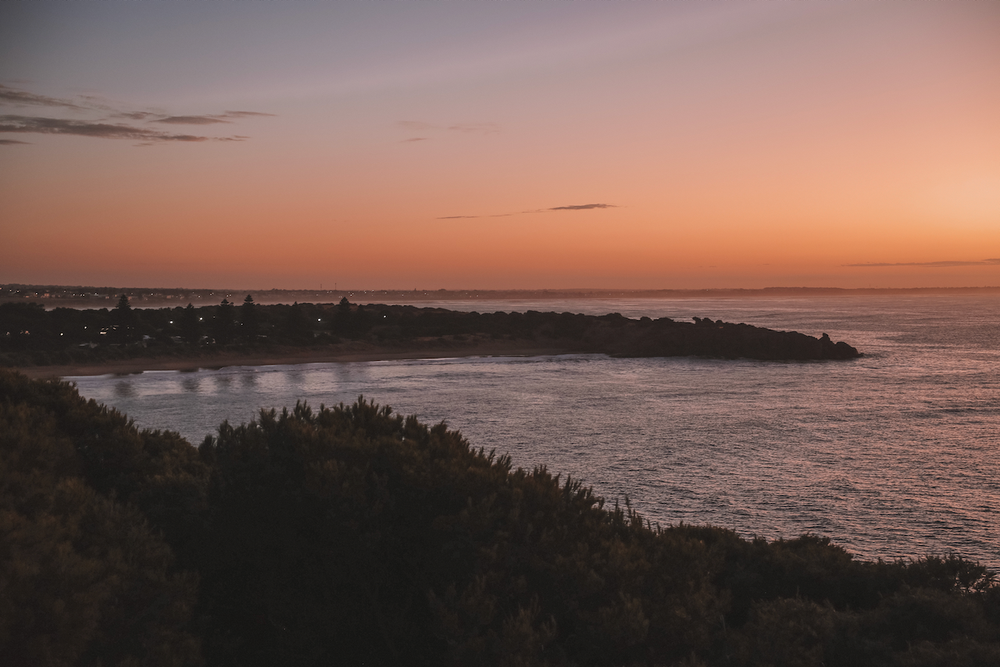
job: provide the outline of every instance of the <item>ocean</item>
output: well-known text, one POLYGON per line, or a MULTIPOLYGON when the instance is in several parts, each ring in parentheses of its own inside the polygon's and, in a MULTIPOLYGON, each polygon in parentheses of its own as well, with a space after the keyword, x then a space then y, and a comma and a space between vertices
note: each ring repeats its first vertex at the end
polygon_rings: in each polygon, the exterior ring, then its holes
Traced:
POLYGON ((125 411, 139 427, 177 430, 196 446, 222 422, 240 423, 252 419, 259 408, 292 406, 300 399, 315 407, 353 402, 360 396, 430 423, 445 421, 478 448, 512 456, 515 467, 546 466, 550 472, 579 479, 612 504, 626 500, 653 524, 710 524, 769 539, 796 537, 804 533, 826 536, 859 557, 891 559, 955 553, 1000 570, 1000 372, 1000 295, 855 296, 836 297, 502 301, 460 301, 418 304, 484 312, 532 310, 675 318, 708 317, 847 341, 865 354, 860 360, 832 362, 767 362, 683 358, 615 359, 600 354, 533 357, 486 357, 227 368, 192 372, 149 372, 124 376, 71 377, 82 395, 125 411))

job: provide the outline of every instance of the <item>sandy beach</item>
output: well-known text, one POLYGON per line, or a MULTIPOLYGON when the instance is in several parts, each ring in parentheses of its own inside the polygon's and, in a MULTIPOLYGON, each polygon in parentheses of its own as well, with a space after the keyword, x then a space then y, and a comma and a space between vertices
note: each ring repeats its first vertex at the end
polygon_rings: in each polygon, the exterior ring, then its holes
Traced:
POLYGON ((144 357, 103 361, 83 362, 76 364, 14 367, 13 369, 31 378, 54 378, 114 374, 121 375, 164 370, 191 371, 203 368, 221 368, 229 366, 257 366, 336 362, 376 361, 406 359, 424 359, 477 356, 534 356, 577 352, 564 347, 548 347, 532 345, 532 341, 436 341, 431 343, 409 347, 399 346, 382 346, 364 343, 353 343, 322 348, 283 348, 274 350, 239 352, 223 352, 205 355, 144 357))

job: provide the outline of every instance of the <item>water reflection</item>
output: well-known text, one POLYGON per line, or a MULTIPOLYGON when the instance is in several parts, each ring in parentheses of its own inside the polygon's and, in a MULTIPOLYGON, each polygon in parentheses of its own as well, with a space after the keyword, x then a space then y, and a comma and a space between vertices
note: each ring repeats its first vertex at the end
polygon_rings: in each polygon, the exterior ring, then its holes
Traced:
POLYGON ((195 374, 194 376, 183 378, 180 383, 182 390, 186 393, 191 393, 195 394, 200 393, 201 378, 195 374))
POLYGON ((120 380, 114 383, 114 395, 119 398, 131 398, 135 396, 135 388, 133 382, 130 380, 120 380))
POLYGON ((302 387, 305 381, 305 372, 298 367, 291 367, 291 370, 286 371, 285 375, 288 386, 294 390, 302 387))
POLYGON ((350 363, 334 364, 330 370, 338 385, 348 385, 356 383, 366 383, 369 379, 371 370, 374 364, 350 363))
POLYGON ((250 390, 257 388, 258 374, 254 369, 244 368, 240 376, 240 383, 242 388, 250 390))

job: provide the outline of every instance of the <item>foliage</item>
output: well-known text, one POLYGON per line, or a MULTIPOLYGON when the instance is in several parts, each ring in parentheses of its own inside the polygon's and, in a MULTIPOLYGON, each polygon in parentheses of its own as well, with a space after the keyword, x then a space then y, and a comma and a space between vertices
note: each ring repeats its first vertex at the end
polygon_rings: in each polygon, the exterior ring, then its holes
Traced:
POLYGON ((235 307, 227 298, 224 298, 216 310, 215 316, 212 322, 212 330, 215 342, 221 345, 226 345, 234 341, 236 337, 236 330, 235 307))
POLYGON ((503 341, 514 341, 566 352, 603 353, 619 356, 693 356, 774 360, 847 359, 857 357, 857 351, 845 343, 833 343, 827 335, 819 339, 795 332, 783 332, 695 317, 696 323, 676 322, 669 318, 631 320, 616 313, 598 317, 579 314, 529 311, 522 313, 484 313, 381 304, 355 305, 344 298, 337 304, 257 305, 249 294, 238 308, 225 297, 218 306, 132 310, 125 295, 113 311, 59 308, 47 312, 40 306, 21 303, 0 304, 0 366, 21 366, 113 360, 133 356, 162 356, 242 352, 305 346, 328 349, 339 344, 354 354, 359 348, 351 343, 401 350, 452 349, 503 341))
MULTIPOLYGON (((94 467, 87 457, 142 443, 105 443, 100 435, 110 435, 104 425, 124 419, 82 399, 66 384, 33 382, 7 372, 0 373, 0 620, 0 653, 7 665, 67 665, 200 664, 198 640, 185 628, 197 598, 197 576, 174 571, 174 554, 135 505, 117 498, 112 488, 101 494, 92 483, 94 467), (86 450, 100 441, 100 452, 86 450)), ((100 474, 118 464, 103 456, 100 474)), ((155 480, 148 480, 147 499, 154 494, 155 480)), ((136 433, 127 423, 128 435, 136 433)))
POLYGON ((430 664, 481 665, 991 665, 1000 663, 1000 590, 988 570, 954 555, 896 562, 860 562, 825 538, 810 536, 768 543, 707 526, 650 527, 627 503, 610 507, 577 481, 512 467, 510 458, 478 450, 444 424, 429 426, 366 401, 315 410, 300 402, 292 410, 263 410, 250 424, 223 425, 196 450, 172 433, 139 431, 121 414, 80 398, 71 386, 0 372, 0 653, 12 664, 195 664, 202 659, 210 665, 430 664))
POLYGON ((193 306, 190 302, 183 310, 179 318, 179 328, 182 339, 187 343, 191 345, 197 345, 201 340, 202 334, 201 319, 193 306))
POLYGON ((117 344, 128 344, 133 342, 137 339, 136 325, 138 320, 136 312, 131 308, 128 296, 122 293, 115 308, 112 312, 112 320, 113 324, 109 333, 109 338, 117 344))
POLYGON ((254 342, 259 334, 259 326, 258 309, 252 297, 249 293, 245 298, 240 310, 240 320, 241 338, 246 342, 254 342))

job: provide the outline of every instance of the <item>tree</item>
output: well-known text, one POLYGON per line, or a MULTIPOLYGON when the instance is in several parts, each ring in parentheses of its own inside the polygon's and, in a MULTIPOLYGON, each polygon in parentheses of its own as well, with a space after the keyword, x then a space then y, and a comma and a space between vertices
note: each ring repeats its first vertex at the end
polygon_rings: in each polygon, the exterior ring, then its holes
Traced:
POLYGON ((353 319, 352 305, 345 296, 340 301, 336 307, 332 317, 331 328, 335 335, 348 336, 351 334, 353 319))
POLYGON ((286 341, 293 343, 306 343, 311 341, 313 337, 311 330, 309 318, 302 305, 295 302, 288 308, 284 320, 282 334, 286 341))
POLYGON ((115 308, 112 312, 112 320, 115 327, 113 339, 117 342, 124 343, 128 343, 133 341, 135 337, 135 333, 136 318, 135 313, 131 307, 127 296, 122 293, 115 308))
POLYGON ((201 326, 200 319, 193 305, 190 302, 182 312, 180 319, 180 325, 181 335, 185 342, 193 345, 199 343, 201 338, 201 326))
POLYGON ((213 332, 217 344, 227 344, 233 341, 236 332, 235 311, 235 306, 225 297, 218 307, 214 323, 213 332))
POLYGON ((249 341, 254 341, 258 335, 259 329, 259 324, 256 306, 251 295, 248 293, 240 309, 240 323, 243 338, 249 341))

